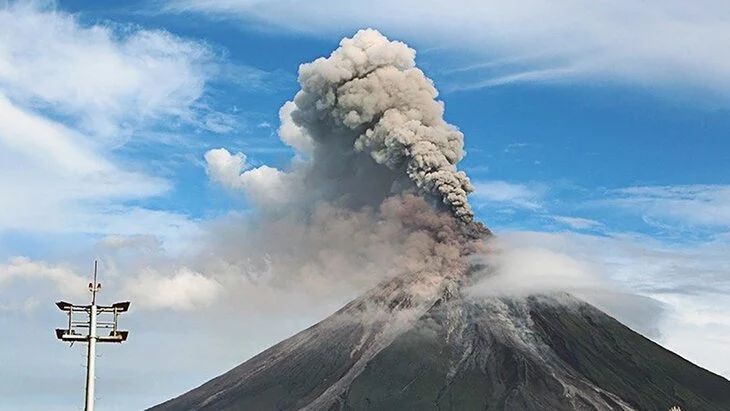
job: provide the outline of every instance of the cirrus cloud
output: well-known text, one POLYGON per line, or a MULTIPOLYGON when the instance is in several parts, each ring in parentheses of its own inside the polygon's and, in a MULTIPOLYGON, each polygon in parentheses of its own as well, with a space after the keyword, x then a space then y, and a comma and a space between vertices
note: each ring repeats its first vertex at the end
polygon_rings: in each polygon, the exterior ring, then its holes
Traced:
POLYGON ((725 52, 730 31, 730 4, 721 0, 700 0, 692 2, 654 0, 642 2, 627 0, 587 3, 577 0, 523 0, 512 2, 465 0, 446 2, 435 0, 375 0, 363 8, 362 3, 327 0, 300 1, 170 0, 167 7, 169 12, 197 12, 220 18, 236 18, 264 23, 289 30, 313 34, 328 33, 340 34, 361 27, 372 26, 426 45, 471 51, 471 59, 459 58, 459 76, 452 88, 461 89, 490 87, 519 82, 563 82, 609 80, 652 87, 697 90, 712 96, 728 96, 730 92, 730 58, 725 52))
POLYGON ((206 43, 183 39, 164 31, 108 22, 85 25, 77 15, 57 10, 54 3, 19 1, 0 6, 0 192, 0 209, 0 232, 30 234, 142 234, 151 230, 167 238, 194 231, 194 222, 174 211, 146 208, 140 204, 146 200, 167 195, 173 187, 173 183, 118 153, 118 149, 131 139, 148 138, 168 124, 188 123, 195 127, 212 114, 209 108, 200 109, 210 75, 218 61, 206 43))

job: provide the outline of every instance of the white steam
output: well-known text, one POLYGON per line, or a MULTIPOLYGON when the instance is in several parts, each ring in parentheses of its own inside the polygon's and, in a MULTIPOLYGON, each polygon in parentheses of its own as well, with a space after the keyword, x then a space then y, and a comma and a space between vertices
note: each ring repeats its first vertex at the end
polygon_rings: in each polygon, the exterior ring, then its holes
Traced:
POLYGON ((475 297, 513 297, 520 298, 538 294, 556 294, 569 293, 613 315, 630 327, 649 337, 656 338, 660 336, 658 325, 664 314, 665 307, 655 299, 637 294, 632 290, 619 286, 612 280, 609 272, 595 259, 581 251, 579 241, 585 242, 585 238, 574 238, 557 234, 551 235, 532 233, 506 233, 489 242, 490 252, 480 255, 481 262, 485 264, 487 273, 475 284, 468 289, 468 294, 475 297))
POLYGON ((483 295, 494 295, 527 296, 532 294, 569 291, 573 292, 599 289, 607 287, 602 275, 591 265, 563 253, 539 246, 510 244, 501 239, 492 242, 493 251, 484 257, 493 274, 473 288, 474 292, 483 295))

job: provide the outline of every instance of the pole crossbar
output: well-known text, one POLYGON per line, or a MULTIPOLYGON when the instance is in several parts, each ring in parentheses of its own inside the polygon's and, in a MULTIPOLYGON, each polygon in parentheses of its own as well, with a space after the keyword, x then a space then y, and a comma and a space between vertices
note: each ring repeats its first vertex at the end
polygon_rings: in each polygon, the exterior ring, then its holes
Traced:
POLYGON ((97 274, 98 262, 94 261, 93 281, 88 286, 92 296, 90 305, 77 305, 62 301, 55 303, 61 311, 67 312, 68 318, 67 328, 56 329, 56 337, 67 343, 84 342, 88 343, 87 352, 85 399, 85 411, 94 411, 95 390, 96 344, 106 342, 121 343, 127 340, 129 332, 118 330, 118 320, 119 314, 128 311, 130 305, 129 301, 118 302, 108 306, 97 305, 97 294, 101 288, 101 284, 97 282, 97 274), (99 314, 112 314, 112 320, 98 321, 99 314), (98 329, 111 329, 108 335, 99 335, 98 329), (84 320, 77 319, 80 314, 84 314, 88 317, 84 320), (79 329, 85 330, 82 334, 79 329), (77 317, 73 318, 75 312, 77 317))

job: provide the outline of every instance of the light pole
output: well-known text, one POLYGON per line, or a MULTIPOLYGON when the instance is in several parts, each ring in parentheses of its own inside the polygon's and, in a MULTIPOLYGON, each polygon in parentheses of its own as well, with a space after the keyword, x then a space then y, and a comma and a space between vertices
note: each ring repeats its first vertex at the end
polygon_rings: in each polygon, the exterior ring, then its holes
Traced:
POLYGON ((66 342, 88 342, 86 385, 85 411, 94 411, 96 342, 108 342, 121 343, 127 340, 129 332, 118 330, 118 315, 129 310, 130 302, 120 302, 107 306, 97 305, 96 294, 101 288, 101 284, 97 282, 97 260, 94 264, 93 282, 88 285, 89 290, 92 294, 91 305, 76 305, 63 301, 56 302, 57 307, 68 314, 67 328, 56 329, 56 338, 66 342), (111 314, 113 319, 105 321, 98 321, 98 314, 111 314), (109 335, 98 335, 98 328, 110 329, 109 335), (74 319, 74 313, 78 314, 83 313, 87 315, 79 321, 74 319), (87 330, 82 333, 78 330, 87 330))

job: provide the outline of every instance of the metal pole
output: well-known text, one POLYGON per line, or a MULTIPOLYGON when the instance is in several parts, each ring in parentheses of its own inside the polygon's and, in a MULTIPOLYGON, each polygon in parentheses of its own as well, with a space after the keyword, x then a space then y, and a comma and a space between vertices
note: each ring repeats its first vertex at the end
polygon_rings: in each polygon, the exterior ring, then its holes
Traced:
POLYGON ((93 282, 89 284, 89 290, 92 294, 91 305, 77 305, 64 301, 56 301, 56 306, 68 315, 68 328, 55 330, 56 337, 65 342, 88 342, 87 362, 86 366, 85 411, 94 411, 95 405, 95 379, 96 343, 122 343, 126 341, 129 333, 127 330, 118 330, 118 320, 119 314, 129 311, 130 301, 117 302, 111 305, 97 305, 97 294, 102 287, 97 281, 97 260, 94 265, 93 282), (74 321, 72 317, 74 313, 88 315, 88 321, 74 321), (97 329, 98 325, 105 329, 111 328, 109 335, 100 334, 97 329), (113 314, 113 322, 104 321, 103 315, 113 314), (101 314, 102 322, 97 321, 101 314))
POLYGON ((97 334, 96 331, 97 316, 96 305, 92 303, 91 310, 90 332, 89 336, 87 362, 86 391, 86 400, 85 411, 94 411, 95 371, 96 347, 97 334))
POLYGON ((94 277, 91 290, 92 294, 92 302, 90 308, 90 318, 88 342, 87 366, 86 387, 86 394, 85 411, 94 411, 95 374, 96 347, 97 337, 97 308, 96 303, 97 281, 97 263, 95 260, 94 265, 94 277))

